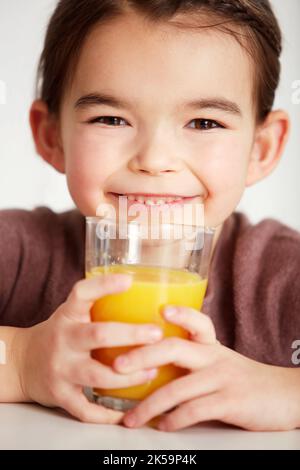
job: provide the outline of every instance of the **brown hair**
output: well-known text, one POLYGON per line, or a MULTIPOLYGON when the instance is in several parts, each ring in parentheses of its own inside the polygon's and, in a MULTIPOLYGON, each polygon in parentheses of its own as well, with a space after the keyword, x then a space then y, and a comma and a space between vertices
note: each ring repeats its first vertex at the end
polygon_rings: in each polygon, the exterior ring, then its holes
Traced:
MULTIPOLYGON (((235 36, 241 45, 245 46, 253 59, 255 66, 254 72, 255 82, 255 105, 257 121, 262 122, 272 108, 276 91, 280 77, 280 56, 282 49, 282 40, 279 25, 268 0, 60 0, 49 23, 46 35, 44 47, 39 64, 37 82, 37 96, 46 102, 50 112, 55 114, 59 113, 63 94, 69 80, 73 75, 83 44, 88 35, 95 26, 103 24, 123 14, 129 8, 141 14, 147 19, 155 22, 171 20, 176 14, 184 14, 192 16, 202 14, 202 21, 191 27, 204 28, 202 27, 216 28, 235 36), (203 14, 208 17, 212 16, 217 21, 203 26, 203 14)), ((169 23, 184 28, 189 25, 173 21, 169 23)))

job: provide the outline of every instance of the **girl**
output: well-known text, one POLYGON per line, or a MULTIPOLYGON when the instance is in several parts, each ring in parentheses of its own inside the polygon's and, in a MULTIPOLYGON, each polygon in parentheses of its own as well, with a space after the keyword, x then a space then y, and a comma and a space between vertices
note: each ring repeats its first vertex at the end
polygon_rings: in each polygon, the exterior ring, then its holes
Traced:
POLYGON ((66 176, 69 189, 78 210, 56 215, 45 207, 32 211, 2 211, 0 215, 1 282, 0 337, 7 347, 7 364, 0 367, 1 401, 35 401, 47 406, 60 406, 81 420, 102 423, 121 423, 134 428, 165 412, 173 410, 161 418, 159 428, 170 432, 207 420, 219 420, 251 430, 285 430, 300 427, 300 374, 292 362, 292 346, 300 331, 299 311, 300 295, 295 283, 300 271, 300 235, 290 228, 269 219, 253 227, 244 215, 234 212, 245 188, 268 176, 276 166, 282 154, 289 133, 289 119, 285 112, 271 110, 280 73, 281 34, 268 0, 61 0, 51 18, 40 63, 38 96, 31 107, 30 120, 37 152, 51 165, 66 176), (202 313, 174 306, 164 311, 165 319, 186 329, 190 334, 190 339, 163 338, 161 330, 153 325, 90 324, 89 309, 98 297, 129 288, 130 278, 113 274, 104 281, 83 279, 84 216, 95 215, 98 205, 104 202, 117 206, 119 196, 137 200, 142 204, 167 203, 170 197, 183 203, 204 204, 206 225, 218 227, 207 293, 202 313), (82 393, 82 387, 121 388, 145 382, 154 376, 158 367, 172 362, 190 373, 162 387, 126 414, 89 403, 82 393), (92 360, 89 352, 97 347, 141 345, 122 357, 118 357, 111 368, 92 360))

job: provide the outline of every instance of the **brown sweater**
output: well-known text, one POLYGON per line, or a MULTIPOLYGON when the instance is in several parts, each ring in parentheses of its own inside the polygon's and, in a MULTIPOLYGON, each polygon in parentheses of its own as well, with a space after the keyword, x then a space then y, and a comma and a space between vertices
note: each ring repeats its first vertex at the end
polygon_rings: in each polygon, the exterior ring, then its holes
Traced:
MULTIPOLYGON (((261 362, 291 367, 292 347, 293 340, 300 339, 300 233, 274 220, 268 219, 252 226, 246 216, 235 212, 225 223, 214 253, 210 271, 208 288, 202 311, 212 317, 220 343, 261 362)), ((27 327, 47 319, 66 298, 75 282, 84 277, 85 219, 76 209, 58 214, 43 206, 33 211, 15 210, 0 211, 0 325, 27 327)))

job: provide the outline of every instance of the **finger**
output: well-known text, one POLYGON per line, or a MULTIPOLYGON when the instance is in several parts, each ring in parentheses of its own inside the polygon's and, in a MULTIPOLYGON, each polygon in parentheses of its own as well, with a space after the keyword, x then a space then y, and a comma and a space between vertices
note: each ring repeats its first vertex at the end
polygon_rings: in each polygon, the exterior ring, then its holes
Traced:
POLYGON ((195 310, 190 308, 174 306, 169 306, 164 309, 163 314, 167 321, 173 323, 182 327, 187 330, 190 334, 193 341, 199 342, 205 344, 212 344, 216 343, 216 335, 214 326, 210 318, 206 315, 201 312, 195 310))
POLYGON ((96 300, 104 296, 124 291, 130 287, 132 280, 129 275, 117 274, 112 274, 106 275, 97 275, 95 278, 82 280, 76 283, 63 306, 62 311, 64 315, 70 319, 83 321, 87 322, 90 321, 90 309, 96 300))
POLYGON ((83 422, 89 423, 104 424, 116 424, 120 423, 125 413, 119 411, 108 409, 97 404, 89 402, 83 393, 81 388, 79 389, 70 388, 69 392, 64 398, 63 396, 59 404, 63 408, 70 414, 78 419, 83 422))
POLYGON ((69 367, 67 372, 64 373, 64 378, 71 383, 91 387, 111 389, 126 388, 137 385, 141 385, 154 379, 157 374, 157 369, 143 370, 126 375, 122 374, 118 374, 111 368, 92 359, 90 359, 80 363, 76 362, 73 366, 69 367))
POLYGON ((214 368, 206 368, 175 380, 157 390, 139 404, 133 409, 128 412, 124 417, 123 423, 129 427, 137 427, 141 426, 153 418, 166 412, 178 405, 182 403, 200 396, 212 393, 217 391, 219 387, 219 377, 214 368))
POLYGON ((226 411, 226 403, 222 398, 221 394, 217 392, 212 394, 201 397, 182 404, 176 409, 161 419, 157 427, 162 431, 174 431, 188 427, 201 422, 216 420, 222 421, 226 411))
POLYGON ((173 364, 179 367, 195 370, 212 364, 218 356, 220 345, 204 345, 186 340, 181 338, 173 337, 169 337, 153 345, 148 345, 143 347, 135 348, 125 354, 119 356, 114 360, 113 367, 118 373, 131 373, 137 370, 157 367, 168 364, 173 364))
POLYGON ((73 349, 87 351, 98 348, 109 347, 128 346, 141 345, 147 343, 153 343, 159 340, 163 337, 163 331, 157 326, 149 324, 140 325, 114 322, 96 322, 94 323, 89 323, 84 325, 80 324, 76 324, 72 325, 72 331, 70 331, 69 339, 70 345, 73 349))

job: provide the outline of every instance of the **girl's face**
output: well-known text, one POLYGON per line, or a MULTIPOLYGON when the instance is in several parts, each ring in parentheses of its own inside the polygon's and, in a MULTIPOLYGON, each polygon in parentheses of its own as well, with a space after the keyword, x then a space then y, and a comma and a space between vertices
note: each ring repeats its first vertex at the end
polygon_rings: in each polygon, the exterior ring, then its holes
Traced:
POLYGON ((253 66, 247 54, 232 36, 213 30, 185 30, 166 25, 150 25, 139 16, 131 14, 106 25, 95 28, 85 42, 72 83, 63 100, 60 119, 60 128, 65 170, 70 191, 75 203, 84 215, 95 215, 99 203, 106 202, 117 205, 118 201, 114 194, 142 196, 158 195, 163 204, 163 195, 194 198, 185 201, 194 204, 204 202, 206 224, 212 226, 220 225, 235 209, 247 184, 248 168, 254 141, 255 127, 253 100, 253 66))

